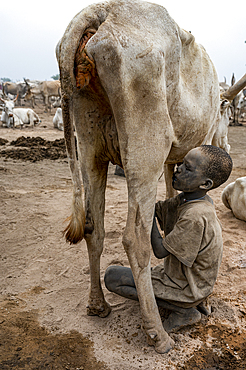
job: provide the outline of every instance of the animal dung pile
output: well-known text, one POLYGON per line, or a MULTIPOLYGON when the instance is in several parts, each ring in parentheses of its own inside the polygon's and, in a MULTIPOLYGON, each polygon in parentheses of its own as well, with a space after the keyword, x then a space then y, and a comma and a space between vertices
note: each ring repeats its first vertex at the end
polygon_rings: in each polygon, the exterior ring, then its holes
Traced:
POLYGON ((11 141, 9 144, 7 140, 0 138, 0 145, 5 147, 0 149, 0 156, 7 158, 15 159, 19 159, 25 161, 29 161, 34 162, 46 159, 55 160, 59 159, 63 159, 67 157, 65 143, 64 139, 57 139, 53 141, 49 141, 44 139, 40 137, 27 137, 21 136, 17 140, 11 141))
POLYGON ((8 140, 1 138, 0 139, 0 146, 1 146, 5 145, 8 141, 8 140))

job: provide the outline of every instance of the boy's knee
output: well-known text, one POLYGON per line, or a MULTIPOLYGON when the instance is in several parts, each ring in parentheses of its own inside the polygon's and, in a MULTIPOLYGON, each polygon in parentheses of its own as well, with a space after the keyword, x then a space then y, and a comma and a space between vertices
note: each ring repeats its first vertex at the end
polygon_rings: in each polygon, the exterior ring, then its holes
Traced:
POLYGON ((115 284, 115 266, 109 266, 106 270, 104 277, 104 282, 106 287, 109 291, 113 291, 113 287, 115 284))

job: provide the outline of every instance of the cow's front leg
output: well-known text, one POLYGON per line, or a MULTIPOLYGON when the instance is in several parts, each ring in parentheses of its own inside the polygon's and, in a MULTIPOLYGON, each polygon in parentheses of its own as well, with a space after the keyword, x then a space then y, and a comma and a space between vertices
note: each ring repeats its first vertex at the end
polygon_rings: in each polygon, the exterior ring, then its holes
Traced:
POLYGON ((49 96, 48 95, 44 95, 44 102, 45 108, 45 112, 49 112, 49 110, 51 110, 49 99, 49 96))
POLYGON ((89 298, 87 309, 87 315, 97 315, 101 317, 105 317, 110 313, 111 309, 109 305, 105 300, 101 285, 100 272, 100 259, 103 248, 104 237, 105 235, 104 226, 105 194, 108 163, 100 166, 100 168, 96 168, 92 166, 88 166, 86 173, 86 177, 83 182, 85 190, 85 208, 86 215, 85 234, 85 238, 87 245, 90 267, 90 276, 91 282, 89 298))
POLYGON ((166 353, 173 347, 174 342, 169 336, 164 329, 162 323, 154 295, 151 278, 150 257, 151 248, 150 243, 150 235, 153 218, 157 181, 156 184, 148 184, 147 189, 153 189, 149 192, 144 194, 143 188, 136 191, 131 190, 129 198, 128 218, 126 227, 123 238, 123 244, 129 260, 137 289, 141 312, 143 320, 143 327, 147 335, 149 344, 155 345, 156 351, 160 353, 166 353))

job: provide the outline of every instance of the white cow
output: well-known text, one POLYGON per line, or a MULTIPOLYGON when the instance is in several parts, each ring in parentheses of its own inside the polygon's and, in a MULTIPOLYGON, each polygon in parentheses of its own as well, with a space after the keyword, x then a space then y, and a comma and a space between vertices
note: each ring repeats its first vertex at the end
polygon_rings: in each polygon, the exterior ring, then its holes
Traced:
POLYGON ((240 119, 241 117, 244 121, 246 114, 246 97, 244 97, 243 101, 240 108, 240 114, 239 112, 240 119))
MULTIPOLYGON (((105 233, 104 228, 105 194, 108 165, 109 161, 124 168, 128 189, 128 212, 126 226, 123 237, 123 244, 129 260, 138 294, 145 332, 157 351, 161 353, 167 352, 173 345, 173 341, 164 330, 155 300, 151 279, 151 266, 150 262, 151 250, 150 237, 156 198, 158 180, 163 171, 164 162, 168 167, 182 161, 189 150, 204 143, 211 143, 221 119, 219 82, 216 71, 204 48, 196 43, 193 35, 181 29, 169 15, 165 8, 155 4, 134 0, 111 0, 101 3, 91 5, 76 15, 67 28, 56 50, 60 70, 62 93, 62 106, 65 138, 70 168, 74 187, 72 215, 65 231, 67 242, 76 243, 85 238, 89 254, 91 285, 87 314, 105 317, 110 313, 110 306, 105 300, 100 281, 100 261, 105 233), (80 162, 76 160, 76 151, 74 135, 74 125, 76 131, 80 162), (82 198, 82 185, 80 179, 80 168, 85 192, 85 210, 82 198)), ((246 84, 246 74, 243 79, 225 92, 222 100, 232 100, 235 96, 246 84)))
MULTIPOLYGON (((240 91, 235 97, 233 100, 231 104, 232 114, 232 121, 231 125, 240 125, 239 120, 241 110, 244 104, 244 98, 245 96, 243 91, 240 91)), ((231 82, 232 87, 235 83, 236 79, 234 73, 233 73, 231 81, 231 82)))
POLYGON ((18 98, 18 94, 15 99, 11 100, 4 100, 4 99, 0 97, 0 100, 3 105, 3 110, 1 116, 1 120, 2 124, 7 125, 5 126, 10 127, 11 123, 11 121, 10 117, 12 117, 12 113, 16 102, 18 98))
POLYGON ((60 107, 61 109, 61 97, 56 97, 55 100, 52 105, 54 108, 60 107))
POLYGON ((246 98, 243 92, 241 92, 237 95, 239 95, 239 99, 238 104, 236 108, 237 108, 237 111, 238 117, 241 117, 245 110, 246 104, 246 98))
POLYGON ((4 109, 1 118, 2 123, 6 125, 8 127, 12 126, 15 127, 21 127, 21 128, 26 124, 33 126, 39 124, 40 120, 38 116, 32 109, 28 108, 15 108, 14 105, 17 98, 16 96, 16 99, 12 101, 10 100, 5 100, 1 98, 0 99, 4 104, 4 109))
MULTIPOLYGON (((220 111, 221 117, 218 128, 217 128, 213 138, 212 141, 212 145, 214 145, 223 149, 228 153, 230 152, 230 146, 228 143, 228 130, 229 122, 231 114, 231 110, 230 107, 231 103, 227 100, 222 99, 220 106, 220 111)), ((222 88, 221 93, 223 97, 223 95, 224 91, 222 88)))
MULTIPOLYGON (((235 97, 231 103, 230 107, 231 113, 229 117, 233 122, 230 124, 233 125, 233 123, 237 125, 239 124, 239 117, 242 117, 243 111, 244 113, 245 101, 245 94, 244 90, 239 92, 235 97)), ((225 81, 219 83, 221 90, 225 91, 224 92, 228 90, 230 86, 226 83, 226 78, 225 81)), ((233 73, 231 81, 231 85, 232 87, 235 83, 235 77, 233 73)))
POLYGON ((233 109, 234 113, 233 115, 234 119, 234 123, 237 125, 239 125, 239 119, 241 111, 244 106, 245 97, 243 92, 241 90, 234 99, 233 102, 233 109))
POLYGON ((63 131, 63 123, 62 110, 61 108, 57 108, 55 115, 53 118, 53 122, 54 128, 58 128, 59 130, 63 131))
POLYGON ((38 115, 32 109, 28 108, 14 108, 13 111, 13 115, 14 127, 18 127, 18 126, 22 127, 27 124, 33 127, 36 125, 38 125, 41 121, 38 115))
POLYGON ((233 182, 226 186, 222 193, 222 200, 224 204, 227 208, 231 209, 235 217, 244 221, 246 221, 246 177, 240 177, 242 178, 238 178, 235 182, 233 182))

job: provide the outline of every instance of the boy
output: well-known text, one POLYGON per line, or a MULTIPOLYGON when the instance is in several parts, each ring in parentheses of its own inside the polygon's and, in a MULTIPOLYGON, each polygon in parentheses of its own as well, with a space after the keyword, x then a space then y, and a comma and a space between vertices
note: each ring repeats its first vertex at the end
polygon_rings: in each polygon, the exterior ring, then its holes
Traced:
MULTIPOLYGON (((166 332, 199 322, 201 318, 201 313, 208 314, 202 302, 212 293, 222 258, 222 236, 221 227, 216 215, 212 199, 206 194, 209 190, 214 189, 224 183, 230 175, 232 168, 232 159, 224 150, 211 145, 204 145, 190 151, 185 157, 183 162, 177 169, 173 176, 173 188, 182 192, 175 197, 164 201, 160 201, 156 204, 155 215, 165 233, 165 239, 161 237, 154 218, 151 235, 151 243, 155 256, 160 259, 164 258, 164 262, 152 269, 151 274, 154 292, 158 306, 163 307, 172 311, 168 318, 163 323, 166 332)), ((110 266, 106 271, 104 280, 107 289, 129 299, 138 300, 137 293, 132 273, 130 268, 119 266, 110 266)))

